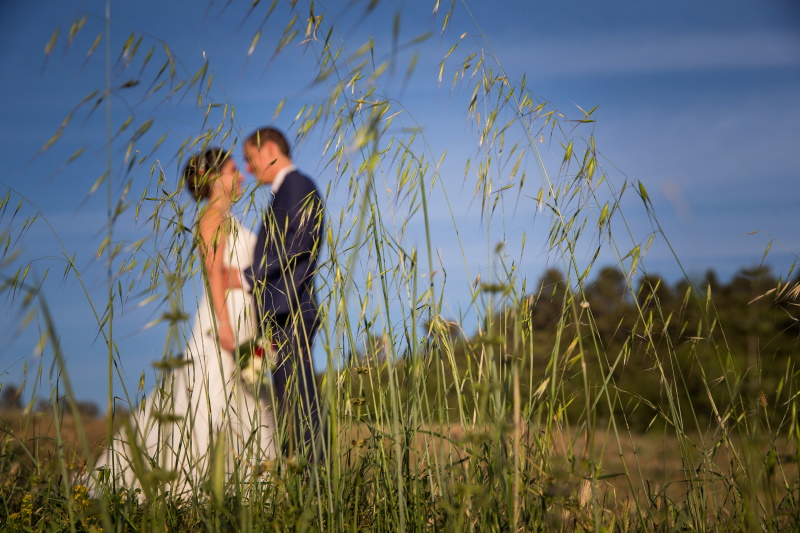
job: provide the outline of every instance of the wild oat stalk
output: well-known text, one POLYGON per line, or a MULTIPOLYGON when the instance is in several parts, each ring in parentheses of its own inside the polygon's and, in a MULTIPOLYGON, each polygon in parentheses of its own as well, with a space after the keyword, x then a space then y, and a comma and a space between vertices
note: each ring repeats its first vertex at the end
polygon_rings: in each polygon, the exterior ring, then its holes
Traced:
MULTIPOLYGON (((153 419, 185 429, 156 454, 141 447, 146 428, 131 420, 123 432, 145 501, 108 482, 98 508, 87 514, 65 455, 60 403, 54 401, 56 464, 43 481, 38 442, 7 439, 3 445, 23 447, 28 477, 20 477, 20 461, 2 458, 9 481, 0 488, 6 523, 41 528, 48 513, 62 517, 72 531, 96 525, 109 529, 262 530, 266 528, 333 531, 524 530, 780 529, 797 523, 796 474, 784 465, 799 441, 795 368, 788 360, 773 403, 758 395, 752 368, 737 366, 712 296, 687 282, 680 302, 668 304, 662 283, 645 269, 645 253, 655 242, 669 244, 645 187, 608 165, 591 132, 594 110, 565 113, 507 74, 476 19, 474 36, 453 36, 448 24, 457 16, 472 18, 466 3, 432 6, 446 49, 430 94, 448 94, 474 132, 467 161, 453 161, 425 133, 425 123, 394 97, 397 72, 410 79, 419 57, 431 50, 425 34, 401 43, 399 14, 386 41, 375 35, 360 43, 315 2, 262 6, 256 1, 244 16, 259 21, 248 54, 271 44, 274 58, 302 45, 309 72, 308 97, 287 126, 301 150, 320 140, 319 167, 327 179, 328 213, 317 289, 326 317, 317 342, 328 363, 319 383, 330 434, 329 453, 321 464, 307 466, 285 456, 265 465, 251 452, 231 454, 234 434, 219 434, 204 464, 184 463, 192 425, 208 422, 175 415, 170 380, 190 334, 186 320, 199 299, 190 280, 203 277, 192 228, 197 206, 187 200, 176 174, 189 154, 215 144, 241 149, 242 132, 232 102, 222 95, 210 61, 190 68, 162 41, 133 31, 115 55, 108 13, 87 55, 106 39, 106 81, 75 108, 43 150, 57 142, 74 117, 106 104, 107 167, 89 191, 107 185, 108 232, 97 253, 107 258, 107 303, 94 319, 108 352, 110 411, 119 397, 132 410, 158 413, 153 419), (111 385, 124 364, 113 331, 115 309, 132 297, 156 307, 168 331, 156 394, 119 392, 111 385), (485 269, 461 291, 470 294, 470 303, 454 311, 445 298, 452 263, 437 238, 442 211, 449 217, 468 280, 478 268, 468 246, 478 237, 464 234, 451 198, 455 189, 470 190, 480 210, 485 269), (204 117, 202 128, 178 139, 158 122, 156 108, 184 99, 193 100, 204 117), (653 440, 676 448, 678 480, 652 474, 653 440), (546 253, 555 269, 535 284, 524 266, 528 240, 546 253), (143 225, 149 235, 134 244, 115 242, 114 229, 124 222, 143 225), (643 238, 629 225, 627 213, 639 207, 651 218, 653 230, 643 238), (122 94, 132 103, 130 116, 117 125, 109 110, 112 97, 122 94), (189 491, 176 499, 178 480, 195 471, 189 491), (596 266, 601 251, 615 258, 614 268, 596 266), (451 178, 454 167, 465 167, 463 183, 451 178), (265 32, 266 25, 281 21, 283 32, 265 32), (22 494, 36 495, 36 513, 22 494)), ((16 252, 18 234, 47 217, 34 213, 19 227, 9 191, 0 205, 5 240, 3 290, 34 312, 51 347, 57 391, 64 389, 77 427, 82 427, 69 387, 56 324, 16 252)), ((796 304, 797 288, 785 283, 775 290, 775 301, 796 304)), ((70 41, 100 22, 80 15, 70 29, 70 41)), ((264 202, 254 191, 240 205, 246 215, 264 202)), ((79 432, 89 464, 98 449, 79 432)), ((67 269, 83 284, 75 260, 64 253, 67 269)), ((376 3, 354 6, 368 18, 376 3)), ((110 416, 109 435, 123 422, 110 416)))

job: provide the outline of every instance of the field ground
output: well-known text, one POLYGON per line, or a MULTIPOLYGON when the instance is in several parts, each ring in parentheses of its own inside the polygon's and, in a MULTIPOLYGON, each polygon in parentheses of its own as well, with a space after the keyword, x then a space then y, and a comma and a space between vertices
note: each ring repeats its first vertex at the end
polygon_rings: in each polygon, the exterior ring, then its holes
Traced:
MULTIPOLYGON (((732 497, 731 490, 737 490, 739 480, 731 475, 733 465, 739 462, 764 466, 754 473, 763 492, 760 496, 779 508, 781 500, 794 492, 799 477, 796 444, 783 437, 775 442, 773 451, 768 436, 757 442, 731 435, 729 447, 719 435, 702 439, 696 434, 688 434, 680 441, 673 432, 661 430, 615 435, 595 427, 592 451, 586 445, 585 432, 575 428, 552 429, 549 458, 551 462, 548 483, 554 494, 578 494, 582 500, 590 496, 589 472, 594 472, 594 495, 604 508, 616 508, 629 502, 633 494, 655 506, 685 499, 689 484, 705 484, 710 502, 722 509, 732 497), (683 457, 692 457, 691 464, 685 464, 683 457)), ((59 425, 51 414, 37 413, 25 414, 17 409, 0 413, 3 453, 16 455, 22 465, 39 464, 39 472, 57 468, 59 457, 55 441, 59 426, 64 445, 61 449, 64 464, 76 474, 93 463, 106 439, 108 427, 106 418, 83 418, 82 425, 90 452, 89 460, 80 444, 79 429, 71 416, 62 416, 59 425)), ((489 435, 486 431, 467 431, 462 427, 427 428, 416 433, 414 449, 422 471, 445 463, 469 466, 470 449, 489 435)), ((342 454, 356 450, 355 457, 361 456, 381 440, 369 438, 373 435, 365 424, 352 424, 340 430, 339 441, 342 454)), ((539 463, 542 454, 533 427, 520 436, 521 459, 539 463)), ((20 465, 13 473, 25 476, 20 465)))
MULTIPOLYGON (((595 471, 595 496, 603 506, 613 508, 627 504, 632 494, 648 499, 652 505, 684 500, 690 484, 705 484, 712 503, 721 508, 732 499, 731 490, 736 490, 739 481, 732 473, 734 464, 742 463, 764 465, 763 472, 754 472, 764 493, 760 496, 770 498, 776 506, 798 482, 797 444, 783 437, 772 444, 767 436, 757 442, 731 435, 728 447, 719 435, 702 439, 696 434, 688 434, 680 441, 674 432, 658 430, 620 434, 619 439, 611 432, 605 433, 595 428, 592 451, 586 445, 586 433, 573 428, 552 431, 560 437, 551 443, 552 476, 549 482, 554 493, 576 494, 587 499, 591 487, 587 473, 595 471), (691 464, 685 464, 683 457, 692 457, 691 464)), ((428 429, 418 435, 415 447, 419 451, 456 461, 468 455, 467 449, 474 433, 458 426, 445 431, 428 429), (439 434, 445 438, 432 438, 429 434, 439 434)), ((356 443, 370 434, 365 427, 351 427, 343 432, 346 442, 356 443)), ((523 437, 521 446, 530 456, 536 454, 537 439, 523 437)), ((527 458, 534 463, 539 459, 527 458)))

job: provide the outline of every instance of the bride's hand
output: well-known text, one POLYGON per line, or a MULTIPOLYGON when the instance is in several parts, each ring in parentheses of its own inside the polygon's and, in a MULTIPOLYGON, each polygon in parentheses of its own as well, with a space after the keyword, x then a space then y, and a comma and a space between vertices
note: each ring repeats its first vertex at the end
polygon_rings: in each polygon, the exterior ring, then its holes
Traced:
POLYGON ((221 348, 229 352, 234 352, 236 345, 236 340, 232 329, 230 325, 225 323, 218 323, 218 337, 219 343, 221 348))
POLYGON ((225 266, 223 268, 223 277, 227 280, 229 289, 243 289, 240 272, 238 268, 225 266))

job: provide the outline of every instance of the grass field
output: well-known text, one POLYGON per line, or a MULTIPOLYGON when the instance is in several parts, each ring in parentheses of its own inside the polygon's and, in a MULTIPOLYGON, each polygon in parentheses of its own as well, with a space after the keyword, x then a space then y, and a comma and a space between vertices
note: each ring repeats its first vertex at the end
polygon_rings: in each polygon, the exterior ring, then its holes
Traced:
MULTIPOLYGON (((425 427, 414 432, 409 453, 410 466, 402 484, 425 509, 421 516, 409 516, 409 530, 511 529, 507 503, 491 469, 518 467, 519 474, 517 503, 521 529, 594 530, 598 524, 610 530, 672 529, 690 527, 693 509, 704 509, 703 528, 735 530, 759 527, 746 521, 747 497, 758 504, 758 520, 772 528, 790 530, 795 522, 793 495, 798 477, 795 445, 784 440, 770 443, 767 439, 722 443, 711 436, 687 435, 680 440, 671 431, 659 430, 621 435, 619 444, 612 432, 598 430, 590 437, 594 448, 587 447, 587 433, 578 427, 554 428, 548 450, 541 450, 543 428, 529 426, 520 431, 519 457, 504 456, 499 464, 497 454, 502 442, 491 442, 491 428, 425 427), (746 473, 735 465, 734 454, 744 455, 752 470, 746 473), (484 519, 487 505, 499 516, 487 524, 484 519), (542 453, 548 456, 547 472, 540 471, 542 453), (439 478, 432 486, 429 477, 439 478)), ((67 530, 71 521, 78 531, 101 527, 107 519, 118 530, 151 530, 163 519, 186 531, 233 527, 231 512, 241 505, 249 509, 237 519, 242 529, 330 529, 334 524, 341 530, 394 530, 400 525, 379 514, 380 484, 389 482, 381 471, 394 463, 394 439, 382 429, 363 424, 342 425, 337 437, 336 475, 321 466, 312 476, 290 461, 271 465, 267 473, 250 480, 264 485, 247 499, 235 496, 242 487, 227 486, 224 500, 216 503, 210 491, 193 502, 162 500, 147 503, 126 499, 124 492, 115 496, 116 506, 90 499, 82 483, 106 438, 107 420, 90 418, 82 421, 91 452, 88 458, 81 449, 74 420, 67 414, 57 424, 51 413, 2 412, 2 494, 5 510, 4 523, 7 530, 52 530, 54 521, 67 530), (340 518, 328 515, 320 521, 309 510, 316 506, 339 508, 340 518), (330 486, 331 493, 314 496, 310 489, 330 486), (62 476, 70 480, 64 488, 62 476)), ((383 508, 389 518, 397 513, 383 508)))

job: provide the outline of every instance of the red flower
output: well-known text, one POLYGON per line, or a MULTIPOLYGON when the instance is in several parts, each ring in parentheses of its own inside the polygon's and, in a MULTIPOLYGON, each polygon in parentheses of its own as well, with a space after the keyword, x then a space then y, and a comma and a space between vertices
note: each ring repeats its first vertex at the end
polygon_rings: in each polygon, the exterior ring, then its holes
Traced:
POLYGON ((258 345, 256 345, 253 351, 253 356, 259 358, 263 358, 265 355, 265 350, 262 346, 258 345))

